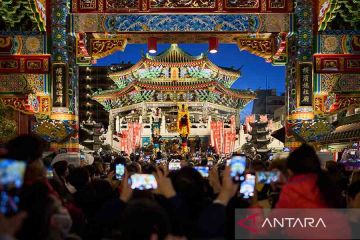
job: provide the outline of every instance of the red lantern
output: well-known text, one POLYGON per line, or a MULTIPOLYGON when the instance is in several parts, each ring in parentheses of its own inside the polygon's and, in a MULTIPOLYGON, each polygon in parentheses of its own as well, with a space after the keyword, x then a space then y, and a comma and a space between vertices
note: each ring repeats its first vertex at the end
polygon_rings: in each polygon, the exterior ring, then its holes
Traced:
POLYGON ((218 44, 219 46, 218 38, 216 37, 210 37, 209 40, 209 52, 213 54, 213 53, 217 53, 218 51, 218 44))
POLYGON ((153 37, 149 37, 148 40, 148 52, 151 53, 156 53, 157 51, 157 38, 153 37))

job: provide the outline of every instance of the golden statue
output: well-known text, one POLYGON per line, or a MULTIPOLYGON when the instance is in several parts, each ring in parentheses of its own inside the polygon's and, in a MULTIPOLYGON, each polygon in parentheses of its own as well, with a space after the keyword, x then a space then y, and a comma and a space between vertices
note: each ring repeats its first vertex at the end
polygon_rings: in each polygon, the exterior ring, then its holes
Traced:
POLYGON ((178 104, 179 110, 178 109, 177 124, 177 130, 180 135, 181 138, 187 138, 190 133, 190 121, 189 117, 188 106, 185 104, 178 104))
POLYGON ((188 148, 187 145, 188 141, 188 137, 190 133, 190 121, 188 109, 188 105, 184 104, 178 104, 179 110, 178 109, 177 124, 177 130, 182 140, 182 153, 184 154, 188 152, 188 148))

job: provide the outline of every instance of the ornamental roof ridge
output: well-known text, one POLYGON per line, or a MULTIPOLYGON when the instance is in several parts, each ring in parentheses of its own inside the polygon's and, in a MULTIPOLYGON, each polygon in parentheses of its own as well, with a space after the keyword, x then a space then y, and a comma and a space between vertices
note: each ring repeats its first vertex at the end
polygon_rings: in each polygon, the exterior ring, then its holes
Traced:
POLYGON ((190 62, 203 59, 204 58, 204 54, 203 53, 198 56, 193 56, 181 49, 178 45, 178 44, 173 43, 168 49, 155 56, 152 56, 148 54, 146 54, 146 58, 154 61, 163 62, 173 62, 177 63, 182 62, 190 62))
POLYGON ((170 48, 169 48, 156 56, 152 56, 147 53, 146 55, 142 55, 142 58, 135 64, 129 68, 124 70, 116 71, 109 73, 110 78, 115 77, 116 78, 132 74, 138 70, 143 67, 156 66, 179 67, 183 67, 188 66, 192 67, 196 66, 198 67, 202 67, 206 66, 219 75, 224 75, 230 77, 230 85, 240 77, 241 73, 240 69, 235 69, 227 67, 221 67, 212 62, 208 57, 206 53, 201 53, 203 54, 197 56, 193 56, 187 53, 178 46, 178 44, 171 44, 170 48))

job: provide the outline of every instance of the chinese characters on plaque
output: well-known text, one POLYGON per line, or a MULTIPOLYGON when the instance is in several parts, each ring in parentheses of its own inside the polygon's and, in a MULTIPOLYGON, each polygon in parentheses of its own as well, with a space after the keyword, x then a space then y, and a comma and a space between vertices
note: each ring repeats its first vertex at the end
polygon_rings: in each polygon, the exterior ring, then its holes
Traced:
POLYGON ((298 66, 298 106, 312 106, 312 93, 313 89, 312 76, 312 63, 299 63, 298 66))
POLYGON ((68 75, 67 71, 67 67, 65 63, 55 63, 54 65, 53 63, 52 73, 53 79, 52 77, 53 83, 53 107, 67 107, 67 75, 68 75))

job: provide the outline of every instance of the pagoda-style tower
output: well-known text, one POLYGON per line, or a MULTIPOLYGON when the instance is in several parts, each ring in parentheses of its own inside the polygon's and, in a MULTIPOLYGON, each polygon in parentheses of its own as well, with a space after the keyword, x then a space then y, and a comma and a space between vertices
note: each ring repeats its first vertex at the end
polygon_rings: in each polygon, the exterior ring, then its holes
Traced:
POLYGON ((211 134, 211 121, 224 121, 224 128, 228 127, 226 123, 234 115, 239 125, 239 111, 256 96, 250 91, 233 90, 229 87, 240 77, 240 71, 228 68, 222 68, 217 66, 209 60, 205 54, 198 56, 191 56, 179 48, 177 44, 172 44, 170 48, 156 56, 146 55, 137 63, 128 69, 110 73, 109 77, 116 83, 118 89, 97 92, 93 95, 94 99, 103 105, 106 110, 110 112, 110 120, 108 136, 113 147, 123 151, 133 152, 135 147, 153 144, 159 147, 159 138, 164 140, 180 136, 177 129, 178 106, 184 104, 189 112, 190 128, 189 140, 198 136, 204 141, 208 141, 211 134))
POLYGON ((262 160, 263 159, 267 159, 267 157, 271 150, 268 147, 272 140, 270 136, 270 131, 268 127, 269 126, 269 122, 266 115, 254 115, 252 119, 254 120, 249 122, 250 127, 250 131, 247 133, 251 135, 252 136, 247 139, 248 142, 252 144, 256 151, 256 154, 260 155, 262 160))

